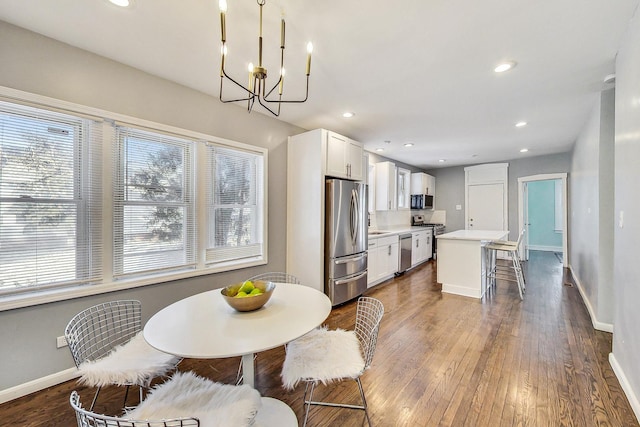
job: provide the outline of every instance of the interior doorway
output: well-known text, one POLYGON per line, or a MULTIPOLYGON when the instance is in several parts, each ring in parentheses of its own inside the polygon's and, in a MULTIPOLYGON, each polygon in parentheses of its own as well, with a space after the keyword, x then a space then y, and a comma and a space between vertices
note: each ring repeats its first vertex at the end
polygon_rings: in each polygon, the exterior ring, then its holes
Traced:
POLYGON ((557 253, 559 249, 558 242, 552 234, 561 234, 561 251, 559 258, 564 268, 569 266, 567 246, 567 173, 536 175, 518 178, 518 204, 519 230, 526 229, 524 242, 520 249, 520 258, 528 261, 530 249, 534 249, 552 251, 557 253), (532 232, 533 232, 536 240, 532 240, 532 232), (541 211, 540 207, 544 208, 545 213, 541 211), (531 223, 534 217, 536 222, 531 223))

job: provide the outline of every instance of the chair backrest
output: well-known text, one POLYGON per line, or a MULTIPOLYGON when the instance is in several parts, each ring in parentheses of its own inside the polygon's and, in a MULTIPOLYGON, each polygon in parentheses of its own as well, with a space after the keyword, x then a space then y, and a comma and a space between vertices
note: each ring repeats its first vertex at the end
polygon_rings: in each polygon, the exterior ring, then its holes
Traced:
POLYGON ((376 346, 380 323, 384 313, 384 307, 380 300, 369 297, 360 297, 358 300, 356 316, 355 332, 361 346, 365 363, 364 369, 368 368, 372 361, 376 346))
POLYGON ((168 427, 191 427, 200 426, 200 421, 196 418, 180 418, 161 420, 134 420, 97 414, 89 411, 82 408, 79 396, 77 392, 73 391, 70 397, 70 403, 76 414, 76 418, 78 423, 78 427, 153 427, 157 426, 168 427))
POLYGON ((126 343, 142 329, 141 310, 141 302, 136 300, 119 300, 96 305, 86 309, 74 316, 68 324, 65 330, 65 337, 77 367, 87 360, 96 360, 106 355, 116 346, 126 343))
POLYGON ((301 284, 299 279, 293 275, 287 273, 281 272, 266 272, 253 276, 248 280, 261 280, 282 283, 286 283, 301 284))

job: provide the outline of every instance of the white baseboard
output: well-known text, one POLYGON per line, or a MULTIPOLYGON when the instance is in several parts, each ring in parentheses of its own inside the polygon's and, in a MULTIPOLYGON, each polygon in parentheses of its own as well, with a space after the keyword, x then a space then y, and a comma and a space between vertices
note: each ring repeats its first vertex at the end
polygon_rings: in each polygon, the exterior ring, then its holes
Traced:
POLYGON ((592 322, 594 329, 606 332, 613 333, 613 324, 598 321, 596 314, 579 279, 573 272, 571 265, 569 265, 569 269, 574 280, 575 281, 583 301, 586 306, 592 322))
POLYGON ((4 390, 0 390, 0 404, 13 400, 44 389, 67 381, 78 377, 78 371, 76 367, 65 370, 15 386, 4 390))
POLYGON ((541 251, 554 252, 558 252, 563 253, 562 246, 558 247, 551 246, 537 245, 536 245, 528 245, 528 249, 531 250, 541 251))
POLYGON ((609 353, 609 362, 616 376, 619 381, 624 392, 633 410, 637 420, 640 421, 640 401, 634 392, 622 368, 617 361, 615 357, 614 353, 609 353))

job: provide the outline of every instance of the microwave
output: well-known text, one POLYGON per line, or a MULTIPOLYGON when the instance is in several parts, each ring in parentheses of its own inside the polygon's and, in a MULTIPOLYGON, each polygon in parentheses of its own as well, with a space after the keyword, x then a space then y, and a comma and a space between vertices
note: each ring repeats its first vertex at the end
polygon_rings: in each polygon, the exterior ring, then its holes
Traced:
POLYGON ((430 210, 434 208, 434 195, 419 194, 417 195, 411 195, 411 209, 417 210, 424 209, 428 209, 430 210))

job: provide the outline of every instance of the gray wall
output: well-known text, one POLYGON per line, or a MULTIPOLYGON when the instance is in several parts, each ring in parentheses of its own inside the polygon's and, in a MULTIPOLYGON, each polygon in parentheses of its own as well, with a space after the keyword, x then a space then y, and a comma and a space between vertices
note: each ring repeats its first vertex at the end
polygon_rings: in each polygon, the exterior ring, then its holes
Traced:
MULTIPOLYGON (((570 166, 570 154, 565 152, 560 154, 522 158, 508 161, 508 214, 509 238, 517 241, 518 233, 518 178, 532 175, 569 172, 570 166)), ((447 232, 465 228, 465 176, 464 167, 453 167, 428 170, 428 173, 436 177, 436 209, 446 210, 447 226, 447 232), (456 205, 462 205, 462 210, 455 210, 456 205)))
MULTIPOLYGON (((0 312, 0 359, 4 362, 0 373, 0 391, 74 366, 68 348, 56 349, 56 337, 62 335, 67 322, 77 312, 95 303, 118 298, 134 298, 142 300, 144 320, 161 308, 180 298, 227 284, 265 270, 284 270, 285 264, 286 199, 286 146, 287 136, 300 133, 301 129, 256 112, 249 114, 240 106, 221 104, 218 99, 156 77, 132 68, 0 21, 0 85, 216 136, 269 149, 268 194, 269 224, 269 265, 265 266, 144 287, 132 290, 0 312)), ((217 78, 213 71, 212 82, 217 78)))
POLYGON ((570 203, 570 228, 571 244, 569 250, 570 267, 581 288, 595 326, 607 330, 611 330, 613 321, 613 238, 612 234, 614 185, 613 178, 613 140, 614 96, 613 89, 602 93, 592 112, 589 120, 575 144, 572 160, 570 203))
POLYGON ((614 326, 612 364, 634 409, 636 416, 640 418, 640 329, 640 311, 637 306, 640 299, 640 265, 638 261, 640 234, 640 191, 638 185, 640 180, 640 13, 637 9, 616 59, 615 141, 615 196, 614 269, 614 326), (618 216, 624 210, 624 223, 622 228, 617 226, 618 216))

